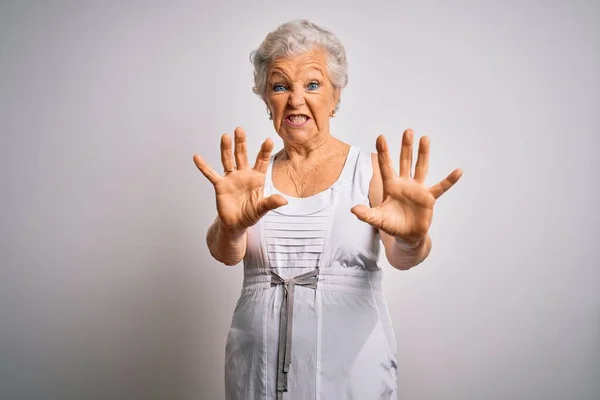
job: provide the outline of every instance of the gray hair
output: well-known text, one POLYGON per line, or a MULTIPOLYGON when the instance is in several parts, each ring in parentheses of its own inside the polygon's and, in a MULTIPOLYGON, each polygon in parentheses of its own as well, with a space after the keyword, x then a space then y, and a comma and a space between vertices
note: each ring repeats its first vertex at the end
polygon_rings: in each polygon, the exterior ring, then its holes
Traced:
MULTIPOLYGON (((265 100, 268 69, 272 62, 281 57, 288 57, 311 51, 316 46, 326 51, 328 71, 334 88, 341 89, 347 85, 348 78, 346 52, 340 40, 332 33, 307 20, 293 20, 279 26, 276 30, 269 33, 259 47, 251 52, 250 59, 254 66, 254 83, 253 92, 265 100)), ((339 107, 339 101, 336 105, 336 112, 339 107)))

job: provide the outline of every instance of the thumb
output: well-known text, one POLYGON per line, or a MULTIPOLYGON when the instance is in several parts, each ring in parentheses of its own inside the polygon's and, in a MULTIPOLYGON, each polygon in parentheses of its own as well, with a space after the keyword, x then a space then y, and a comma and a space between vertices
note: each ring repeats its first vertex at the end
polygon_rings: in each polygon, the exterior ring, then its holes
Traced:
POLYGON ((266 198, 261 199, 258 205, 258 214, 261 219, 265 214, 274 209, 278 208, 287 204, 288 202, 284 197, 278 194, 274 194, 266 198))
POLYGON ((382 216, 380 210, 376 208, 371 208, 365 205, 357 205, 351 208, 351 212, 356 215, 358 219, 376 228, 380 229, 381 227, 382 216))
POLYGON ((369 217, 371 213, 371 208, 366 206, 366 205, 361 204, 353 207, 352 207, 350 211, 360 220, 368 223, 370 218, 369 217))

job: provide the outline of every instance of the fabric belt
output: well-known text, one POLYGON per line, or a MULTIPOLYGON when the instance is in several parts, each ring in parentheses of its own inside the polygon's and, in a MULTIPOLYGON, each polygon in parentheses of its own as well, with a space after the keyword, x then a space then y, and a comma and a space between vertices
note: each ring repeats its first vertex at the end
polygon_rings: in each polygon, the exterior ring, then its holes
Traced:
POLYGON ((288 279, 284 279, 275 272, 271 271, 271 286, 283 285, 284 291, 284 297, 281 305, 280 312, 278 355, 277 396, 277 400, 283 400, 283 393, 288 391, 288 374, 291 361, 292 330, 293 324, 294 290, 296 285, 316 290, 319 271, 314 270, 288 279))

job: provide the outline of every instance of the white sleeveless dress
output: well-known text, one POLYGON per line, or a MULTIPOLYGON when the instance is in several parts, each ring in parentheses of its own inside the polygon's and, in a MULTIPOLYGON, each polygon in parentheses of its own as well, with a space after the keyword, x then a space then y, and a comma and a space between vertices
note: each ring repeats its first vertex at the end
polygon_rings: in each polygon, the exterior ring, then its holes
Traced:
POLYGON ((369 186, 373 173, 370 154, 351 147, 340 177, 330 188, 311 197, 297 198, 280 193, 272 182, 272 155, 265 180, 264 195, 281 194, 289 201, 287 205, 270 212, 248 231, 247 253, 244 259, 244 279, 240 297, 236 305, 227 339, 225 366, 226 400, 353 400, 397 399, 397 375, 396 342, 386 302, 382 293, 381 270, 378 264, 380 240, 377 230, 359 220, 349 210, 357 204, 369 204, 369 186))

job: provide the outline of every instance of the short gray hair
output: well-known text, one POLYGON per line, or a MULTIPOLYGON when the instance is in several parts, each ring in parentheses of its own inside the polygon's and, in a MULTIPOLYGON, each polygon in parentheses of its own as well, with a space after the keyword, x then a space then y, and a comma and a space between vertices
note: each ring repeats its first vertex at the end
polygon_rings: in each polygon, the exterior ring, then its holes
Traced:
MULTIPOLYGON (((268 34, 257 50, 251 51, 250 59, 254 66, 254 83, 253 92, 265 100, 268 69, 272 62, 281 57, 288 57, 311 51, 314 47, 318 47, 326 52, 328 70, 334 87, 341 90, 347 85, 348 79, 346 52, 340 40, 332 33, 309 21, 298 19, 283 24, 268 34)), ((337 103, 336 110, 340 107, 337 103)))

